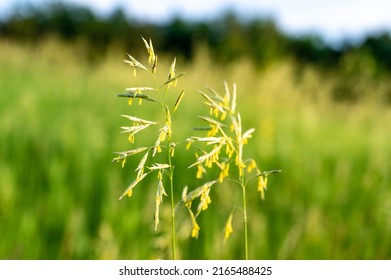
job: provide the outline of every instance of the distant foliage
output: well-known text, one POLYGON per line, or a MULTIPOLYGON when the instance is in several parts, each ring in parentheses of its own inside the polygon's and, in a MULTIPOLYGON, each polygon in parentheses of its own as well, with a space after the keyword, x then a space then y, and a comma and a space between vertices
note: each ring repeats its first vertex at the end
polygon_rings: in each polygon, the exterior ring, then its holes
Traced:
POLYGON ((328 69, 337 66, 344 54, 354 49, 359 54, 363 51, 372 56, 374 61, 379 64, 382 71, 389 71, 391 67, 391 35, 387 33, 371 35, 359 46, 351 47, 349 43, 337 50, 326 44, 320 37, 311 35, 298 37, 287 36, 276 25, 272 19, 262 18, 247 20, 241 20, 232 12, 225 13, 222 17, 208 21, 191 22, 179 17, 175 18, 170 22, 162 24, 153 24, 145 22, 141 22, 126 16, 122 10, 118 9, 106 17, 99 17, 87 8, 59 2, 45 6, 20 6, 7 18, 0 21, 0 37, 5 38, 33 42, 48 36, 54 35, 68 41, 82 41, 86 43, 90 58, 94 59, 102 55, 111 44, 119 45, 128 50, 137 48, 137 39, 142 35, 154 38, 155 46, 165 52, 180 53, 186 58, 191 59, 195 53, 197 45, 207 46, 216 61, 223 63, 232 62, 245 56, 250 57, 256 65, 263 66, 282 57, 289 57, 301 64, 314 64, 328 69))
POLYGON ((249 20, 240 19, 235 13, 228 11, 220 17, 209 21, 191 21, 178 17, 167 23, 159 24, 140 21, 126 15, 121 9, 117 9, 107 16, 98 16, 85 7, 58 2, 43 6, 17 6, 9 17, 0 20, 0 40, 10 40, 34 45, 47 38, 53 37, 69 43, 79 45, 79 55, 90 63, 100 61, 110 48, 115 47, 121 49, 125 52, 131 50, 136 56, 141 52, 137 39, 141 36, 153 38, 155 47, 165 54, 174 55, 190 61, 195 57, 200 48, 205 49, 216 64, 226 65, 235 63, 244 58, 249 59, 256 68, 262 70, 279 61, 284 60, 292 61, 297 69, 296 74, 297 83, 301 82, 306 68, 310 67, 318 70, 324 76, 335 80, 330 98, 340 102, 355 102, 374 97, 385 104, 391 104, 391 92, 387 89, 382 89, 382 94, 369 93, 363 88, 373 88, 387 79, 391 68, 391 34, 386 32, 370 34, 358 45, 347 42, 337 49, 329 45, 319 36, 312 34, 293 37, 283 33, 271 18, 256 18, 249 20))

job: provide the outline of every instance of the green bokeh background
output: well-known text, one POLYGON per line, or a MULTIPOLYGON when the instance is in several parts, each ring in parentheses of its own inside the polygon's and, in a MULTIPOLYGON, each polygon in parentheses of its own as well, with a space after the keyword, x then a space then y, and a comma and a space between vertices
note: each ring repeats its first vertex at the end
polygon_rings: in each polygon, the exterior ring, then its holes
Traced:
MULTIPOLYGON (((120 133, 120 126, 127 125, 121 114, 139 114, 155 118, 157 108, 151 103, 128 106, 127 100, 115 97, 127 87, 148 83, 141 74, 135 79, 130 68, 123 63, 124 51, 113 48, 101 59, 92 63, 85 62, 79 46, 52 39, 33 46, 0 41, 0 259, 164 259, 170 257, 170 220, 169 199, 165 199, 161 211, 161 223, 158 232, 153 231, 153 217, 156 182, 152 177, 137 186, 132 197, 119 201, 118 197, 133 179, 138 161, 128 161, 125 168, 111 161, 113 152, 130 149, 126 135, 120 133)), ((346 87, 355 87, 370 97, 355 103, 334 102, 331 91, 341 80, 326 76, 309 66, 297 72, 295 63, 289 60, 278 61, 261 70, 254 67, 251 61, 245 58, 225 66, 215 64, 206 51, 200 48, 192 62, 177 59, 177 72, 187 72, 179 82, 177 90, 186 89, 185 97, 173 120, 174 138, 179 142, 174 159, 176 198, 180 199, 183 186, 196 186, 195 170, 186 168, 195 158, 185 150, 184 139, 193 134, 192 128, 199 123, 197 116, 208 112, 198 91, 208 85, 222 92, 224 80, 238 85, 238 102, 245 128, 257 128, 244 154, 256 159, 263 170, 279 168, 284 172, 269 177, 266 199, 262 201, 253 181, 248 188, 250 259, 389 259, 391 255, 391 144, 391 110, 375 98, 390 88, 389 82, 358 79, 360 84, 346 81, 346 87)), ((243 259, 242 220, 239 210, 235 212, 233 236, 223 244, 225 222, 232 208, 241 206, 240 188, 233 184, 220 184, 212 189, 212 203, 207 211, 200 216, 200 235, 198 239, 190 239, 191 224, 185 211, 179 211, 177 217, 178 254, 181 259, 243 259)), ((173 56, 159 56, 159 76, 165 80, 173 56)), ((145 134, 139 141, 151 141, 157 136, 145 134)), ((355 66, 353 59, 345 62, 351 68, 355 66)))

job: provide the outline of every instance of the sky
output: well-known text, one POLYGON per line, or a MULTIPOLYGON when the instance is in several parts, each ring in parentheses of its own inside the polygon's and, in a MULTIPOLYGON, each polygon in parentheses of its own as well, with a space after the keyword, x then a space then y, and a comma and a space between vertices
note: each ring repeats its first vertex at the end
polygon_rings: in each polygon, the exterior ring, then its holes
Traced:
MULTIPOLYGON (((251 18, 259 16, 272 18, 283 31, 291 35, 318 34, 328 42, 334 44, 345 40, 358 41, 366 34, 376 32, 391 31, 391 0, 386 0, 60 0, 64 2, 85 5, 92 8, 96 12, 102 15, 109 14, 114 8, 119 7, 123 8, 127 14, 133 17, 154 22, 165 22, 178 15, 185 19, 197 20, 210 19, 220 15, 229 9, 234 11, 243 18, 251 18)), ((22 5, 28 2, 42 5, 49 2, 54 2, 59 0, 0 0, 0 18, 16 4, 22 5)))

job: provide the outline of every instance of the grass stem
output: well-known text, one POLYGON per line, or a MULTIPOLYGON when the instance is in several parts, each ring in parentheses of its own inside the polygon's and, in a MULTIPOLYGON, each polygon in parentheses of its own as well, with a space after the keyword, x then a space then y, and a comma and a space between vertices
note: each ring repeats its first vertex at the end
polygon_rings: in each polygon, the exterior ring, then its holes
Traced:
POLYGON ((244 232, 244 250, 245 260, 248 260, 248 220, 247 215, 246 190, 246 186, 243 181, 243 177, 241 177, 242 196, 243 200, 243 214, 244 232))
POLYGON ((169 175, 170 185, 171 206, 171 240, 172 244, 171 248, 172 252, 172 259, 176 261, 176 243, 175 224, 175 209, 174 190, 174 185, 173 180, 174 172, 174 168, 172 164, 171 153, 169 149, 168 154, 168 158, 170 169, 169 175))

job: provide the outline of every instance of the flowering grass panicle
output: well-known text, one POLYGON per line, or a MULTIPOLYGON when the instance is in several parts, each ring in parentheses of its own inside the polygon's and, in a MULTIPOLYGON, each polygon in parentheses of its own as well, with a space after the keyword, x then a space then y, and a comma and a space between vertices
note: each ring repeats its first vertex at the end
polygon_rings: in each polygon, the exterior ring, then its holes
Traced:
POLYGON ((168 178, 170 188, 171 208, 172 213, 171 217, 172 231, 172 258, 176 259, 175 244, 175 222, 174 187, 174 168, 172 161, 176 144, 172 140, 172 116, 177 110, 184 95, 184 90, 179 94, 173 107, 171 107, 166 100, 171 88, 177 85, 178 79, 184 74, 176 75, 175 71, 176 63, 176 59, 173 60, 169 70, 168 78, 163 84, 158 85, 157 79, 158 57, 155 53, 151 39, 148 41, 142 38, 148 53, 148 67, 144 65, 132 56, 128 54, 128 59, 123 60, 133 69, 133 76, 137 78, 137 71, 144 71, 149 74, 153 82, 157 86, 139 86, 126 88, 126 93, 119 94, 118 96, 128 98, 128 104, 132 105, 134 99, 138 99, 141 106, 143 100, 150 102, 154 106, 160 106, 163 113, 160 120, 148 120, 130 115, 121 115, 131 123, 121 128, 123 133, 127 133, 129 143, 134 146, 136 136, 140 133, 148 130, 153 126, 159 126, 155 141, 149 145, 146 144, 141 147, 135 147, 127 151, 121 152, 117 152, 118 156, 113 159, 114 162, 122 161, 122 167, 124 167, 127 158, 144 152, 135 170, 135 177, 119 198, 120 199, 126 196, 131 196, 137 185, 145 179, 145 177, 154 172, 157 172, 157 180, 154 217, 154 227, 156 231, 160 222, 159 215, 160 206, 163 201, 163 197, 168 195, 166 193, 164 175, 168 178), (164 152, 168 155, 166 162, 155 162, 156 154, 164 152))
MULTIPOLYGON (((249 179, 258 177, 258 185, 257 189, 260 193, 262 199, 264 199, 267 182, 267 176, 272 173, 281 172, 278 169, 273 171, 261 172, 255 160, 251 158, 244 158, 244 149, 255 131, 254 127, 244 131, 242 127, 242 122, 240 113, 236 112, 237 104, 237 91, 235 83, 231 92, 227 83, 224 84, 225 92, 223 96, 213 89, 209 88, 207 93, 200 91, 201 96, 204 98, 204 104, 209 107, 209 116, 200 116, 199 118, 208 125, 205 127, 200 127, 195 129, 199 131, 206 131, 205 137, 194 136, 187 139, 188 143, 187 148, 189 149, 193 144, 197 144, 196 161, 188 167, 197 167, 196 178, 201 179, 208 169, 214 168, 218 170, 219 174, 217 179, 199 187, 193 191, 186 195, 187 189, 181 199, 188 209, 192 220, 193 227, 192 236, 197 237, 200 229, 195 220, 202 210, 206 210, 211 201, 209 195, 210 189, 216 182, 223 183, 226 178, 231 178, 241 186, 243 197, 244 242, 244 250, 245 258, 248 259, 247 213, 246 188, 249 179), (200 202, 195 215, 191 207, 191 202, 200 197, 200 202), (237 169, 235 175, 230 174, 232 169, 237 169)), ((233 217, 233 211, 231 211, 226 223, 224 234, 224 240, 227 240, 233 231, 232 223, 233 217)))
MULTIPOLYGON (((122 162, 122 167, 126 164, 127 157, 141 157, 135 170, 135 177, 119 198, 130 197, 141 182, 152 173, 157 173, 157 180, 155 196, 154 221, 154 229, 157 230, 160 221, 159 217, 160 207, 165 196, 169 196, 171 204, 171 236, 172 258, 176 259, 175 214, 177 209, 185 208, 189 214, 192 227, 191 234, 192 238, 198 238, 201 229, 196 220, 202 212, 208 209, 212 202, 211 191, 216 184, 222 184, 229 178, 240 186, 242 191, 242 207, 244 230, 244 251, 245 259, 248 259, 247 206, 246 194, 248 181, 253 178, 257 178, 257 189, 260 193, 260 197, 264 200, 267 183, 267 176, 280 171, 279 169, 262 172, 254 159, 245 157, 245 147, 255 132, 255 128, 243 129, 241 115, 237 110, 237 91, 235 83, 232 90, 224 82, 224 95, 220 94, 211 88, 207 88, 207 92, 199 91, 205 104, 209 109, 209 115, 198 117, 206 126, 195 128, 197 131, 204 132, 204 136, 194 136, 187 138, 187 151, 192 145, 196 146, 195 161, 188 168, 196 168, 196 178, 200 180, 213 169, 218 173, 215 179, 204 182, 189 192, 187 185, 183 190, 181 200, 175 206, 174 199, 174 166, 172 162, 175 152, 176 144, 172 139, 173 131, 172 120, 184 96, 183 89, 177 96, 174 105, 168 103, 167 98, 173 88, 177 86, 178 80, 183 74, 176 75, 176 60, 175 57, 169 68, 167 79, 159 85, 157 77, 158 67, 158 57, 155 53, 151 40, 148 41, 142 38, 148 54, 148 67, 142 64, 132 56, 128 54, 128 59, 124 60, 133 70, 133 76, 137 78, 137 71, 143 71, 149 74, 156 86, 145 85, 126 88, 126 92, 117 96, 128 98, 128 104, 132 105, 134 100, 138 99, 140 106, 144 100, 151 105, 160 107, 162 113, 159 119, 150 120, 132 115, 120 115, 130 123, 121 127, 123 133, 127 134, 131 149, 121 152, 117 152, 113 161, 122 162), (138 135, 146 131, 151 132, 151 127, 155 127, 155 137, 152 137, 152 142, 138 146, 135 140, 138 135), (156 155, 161 153, 166 155, 166 160, 156 160, 156 155), (168 181, 169 191, 165 190, 168 181)), ((224 231, 224 241, 226 241, 234 231, 233 226, 234 211, 232 210, 228 217, 224 231)))

